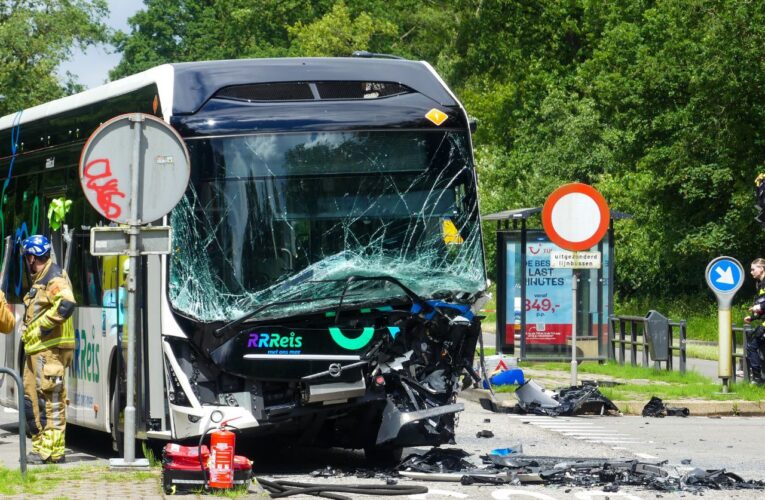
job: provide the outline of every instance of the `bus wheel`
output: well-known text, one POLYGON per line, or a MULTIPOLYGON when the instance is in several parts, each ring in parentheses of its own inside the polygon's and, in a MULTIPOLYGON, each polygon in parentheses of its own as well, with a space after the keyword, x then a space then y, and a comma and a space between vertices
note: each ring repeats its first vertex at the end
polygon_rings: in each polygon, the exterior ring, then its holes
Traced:
POLYGON ((124 413, 120 404, 121 401, 119 389, 115 386, 110 399, 110 414, 111 426, 112 446, 113 450, 120 456, 124 456, 124 433, 121 429, 123 422, 124 413))
POLYGON ((403 447, 383 446, 381 447, 371 446, 364 448, 364 451, 366 460, 370 465, 379 466, 391 466, 398 465, 401 460, 403 452, 403 447))

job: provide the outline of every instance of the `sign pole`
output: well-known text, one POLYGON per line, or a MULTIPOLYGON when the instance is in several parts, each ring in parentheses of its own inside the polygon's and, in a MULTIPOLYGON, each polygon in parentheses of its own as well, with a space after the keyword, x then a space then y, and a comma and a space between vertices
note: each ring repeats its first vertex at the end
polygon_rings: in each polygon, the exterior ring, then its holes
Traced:
MULTIPOLYGON (((124 419, 124 458, 110 460, 110 467, 144 468, 149 466, 148 459, 135 459, 135 446, 137 426, 144 423, 136 414, 136 403, 140 356, 137 350, 138 335, 149 332, 139 332, 140 305, 137 300, 139 255, 168 254, 171 248, 171 228, 167 226, 144 226, 147 222, 158 221, 168 214, 182 198, 187 189, 190 173, 189 155, 183 139, 174 128, 158 117, 141 113, 125 113, 102 123, 90 136, 83 147, 79 168, 80 185, 87 200, 101 216, 120 225, 116 227, 99 226, 91 228, 90 252, 92 256, 127 255, 129 268, 126 274, 126 301, 125 330, 122 342, 127 342, 124 419), (125 154, 131 149, 132 155, 125 154)), ((119 408, 115 408, 110 420, 116 431, 119 421, 119 408)), ((121 382, 112 390, 122 392, 121 382)))
POLYGON ((571 386, 577 386, 577 293, 579 277, 579 269, 599 269, 601 265, 601 253, 585 251, 597 245, 607 232, 610 219, 610 211, 604 197, 594 187, 580 183, 569 183, 558 188, 546 198, 542 213, 542 222, 546 233, 553 243, 570 252, 553 252, 550 256, 550 268, 572 268, 572 274, 571 367, 570 379, 571 386))
POLYGON ((577 293, 579 273, 578 269, 573 269, 572 276, 572 323, 571 346, 572 350, 571 361, 571 381, 570 379, 571 386, 577 386, 577 348, 576 344, 577 334, 577 293))
POLYGON ((724 308, 721 304, 718 310, 719 366, 718 374, 722 381, 722 393, 729 393, 729 381, 732 375, 732 326, 730 305, 724 308))
POLYGON ((127 399, 125 408, 124 429, 124 459, 127 465, 135 461, 135 435, 136 431, 135 410, 135 385, 136 329, 138 309, 136 298, 137 283, 136 278, 138 248, 137 241, 140 223, 138 219, 139 195, 140 157, 141 135, 143 120, 142 115, 136 114, 129 119, 133 122, 134 136, 131 176, 131 191, 133 195, 130 202, 130 219, 128 231, 129 241, 129 248, 128 252, 129 266, 127 281, 127 334, 128 348, 126 382, 126 389, 127 399))
POLYGON ((731 257, 723 256, 713 259, 707 266, 705 273, 707 284, 716 296, 718 304, 718 345, 719 349, 718 370, 718 375, 722 382, 722 394, 730 391, 729 381, 733 374, 732 357, 732 332, 731 309, 732 299, 743 283, 744 270, 739 261, 731 257))

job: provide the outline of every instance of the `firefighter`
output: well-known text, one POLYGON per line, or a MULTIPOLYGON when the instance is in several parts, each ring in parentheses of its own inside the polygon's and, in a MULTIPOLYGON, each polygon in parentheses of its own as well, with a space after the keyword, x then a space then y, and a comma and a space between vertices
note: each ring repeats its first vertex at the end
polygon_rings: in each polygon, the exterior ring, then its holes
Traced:
POLYGON ((764 382, 761 370, 760 349, 765 343, 765 329, 761 320, 765 317, 765 259, 759 258, 753 261, 750 267, 750 273, 757 283, 757 294, 754 304, 749 308, 750 314, 743 319, 746 324, 751 324, 754 320, 758 323, 753 331, 747 333, 746 346, 746 354, 753 382, 761 386, 764 382))
POLYGON ((29 464, 58 463, 65 461, 66 396, 65 374, 72 360, 75 341, 72 317, 76 305, 70 281, 66 273, 50 259, 51 244, 45 236, 33 235, 22 242, 22 251, 32 279, 31 287, 23 299, 26 308, 22 336, 25 352, 23 380, 24 386, 26 416, 33 449, 27 458, 29 464))
POLYGON ((0 292, 0 333, 7 334, 13 333, 16 323, 15 318, 7 302, 5 294, 1 289, 0 292))

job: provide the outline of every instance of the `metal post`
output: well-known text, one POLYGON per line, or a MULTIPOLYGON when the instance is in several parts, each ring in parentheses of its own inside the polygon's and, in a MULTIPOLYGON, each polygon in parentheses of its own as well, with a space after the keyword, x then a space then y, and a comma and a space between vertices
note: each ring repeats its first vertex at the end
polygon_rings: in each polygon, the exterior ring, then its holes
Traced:
POLYGON ((17 372, 11 369, 3 367, 0 367, 0 373, 4 373, 12 376, 17 386, 19 425, 19 439, 20 461, 20 468, 22 477, 26 477, 27 466, 26 459, 26 419, 24 401, 24 396, 23 383, 21 378, 17 372))
POLYGON ((744 380, 748 383, 750 382, 750 369, 749 362, 748 358, 746 354, 746 348, 747 336, 752 328, 746 324, 743 329, 743 336, 742 340, 744 348, 743 350, 742 363, 744 376, 744 380))
MULTIPOLYGON (((520 275, 521 283, 521 300, 520 309, 521 317, 520 359, 524 359, 527 357, 526 348, 526 333, 526 295, 527 291, 526 286, 528 273, 527 264, 527 233, 526 218, 521 219, 521 270, 520 275)), ((508 293, 513 293, 513 305, 514 303, 514 290, 508 293)), ((513 318, 513 325, 515 320, 513 318)))
POLYGON ((577 283, 579 275, 578 270, 574 269, 572 275, 572 323, 571 346, 572 351, 571 358, 571 386, 577 386, 577 361, 576 356, 577 354, 576 349, 577 327, 577 283))
POLYGON ((625 362, 626 355, 625 351, 626 329, 625 320, 620 318, 619 323, 619 364, 623 366, 625 362))
POLYGON ((136 270, 138 263, 138 255, 137 240, 141 221, 138 221, 140 160, 141 134, 144 119, 140 113, 131 118, 134 122, 134 143, 132 155, 131 184, 130 223, 127 232, 129 236, 129 248, 128 252, 129 264, 129 270, 127 278, 127 332, 128 338, 127 347, 126 400, 124 424, 124 459, 127 465, 135 461, 135 441, 136 425, 135 394, 136 328, 138 311, 136 297, 136 270))
POLYGON ((737 380, 736 371, 737 373, 737 365, 736 358, 737 346, 736 325, 732 323, 731 348, 731 362, 733 368, 731 374, 731 381, 735 384, 737 380))
POLYGON ((731 312, 730 307, 724 308, 721 306, 718 310, 719 355, 718 368, 718 374, 722 381, 722 393, 729 393, 729 380, 731 376, 731 362, 732 358, 731 347, 731 312))
POLYGON ((637 366, 637 324, 634 320, 630 320, 630 342, 631 340, 630 349, 630 356, 631 366, 637 366))
POLYGON ((642 349, 642 367, 648 367, 649 355, 647 338, 648 334, 647 327, 647 322, 643 322, 642 349))
POLYGON ((686 370, 686 321, 681 319, 680 324, 680 364, 679 368, 681 374, 685 374, 686 370))

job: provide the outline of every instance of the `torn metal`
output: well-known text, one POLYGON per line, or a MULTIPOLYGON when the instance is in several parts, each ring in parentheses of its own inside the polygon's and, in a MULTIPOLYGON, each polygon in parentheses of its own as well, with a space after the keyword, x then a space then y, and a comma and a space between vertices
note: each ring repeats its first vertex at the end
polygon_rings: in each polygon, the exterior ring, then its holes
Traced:
POLYGON ((547 392, 534 382, 530 380, 525 384, 518 388, 515 393, 519 400, 517 407, 518 413, 533 413, 541 415, 563 416, 593 414, 600 415, 620 414, 619 409, 599 391, 597 384, 585 382, 580 386, 574 386, 560 390, 556 393, 547 392))
POLYGON ((683 473, 664 462, 643 462, 636 460, 612 460, 597 458, 527 456, 520 454, 506 454, 492 453, 482 456, 484 467, 477 467, 466 459, 471 455, 459 449, 433 450, 425 454, 409 457, 398 466, 399 475, 421 480, 453 481, 465 484, 483 483, 494 484, 513 484, 538 483, 581 487, 585 488, 600 487, 607 492, 616 492, 622 486, 636 486, 659 491, 679 491, 700 492, 706 489, 724 490, 741 489, 765 489, 765 481, 745 480, 736 474, 722 470, 710 470, 696 469, 683 473))

